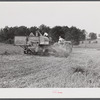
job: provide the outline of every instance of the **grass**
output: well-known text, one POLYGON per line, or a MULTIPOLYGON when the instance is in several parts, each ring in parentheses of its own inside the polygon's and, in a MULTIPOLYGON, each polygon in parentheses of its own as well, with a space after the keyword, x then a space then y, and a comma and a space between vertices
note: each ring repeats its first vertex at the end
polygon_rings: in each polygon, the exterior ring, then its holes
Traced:
POLYGON ((18 47, 11 45, 4 44, 0 44, 0 88, 81 88, 96 88, 100 87, 100 57, 100 50, 95 49, 91 48, 78 47, 73 48, 73 52, 72 53, 68 58, 62 57, 52 57, 54 56, 45 57, 24 55, 22 49, 19 47, 18 47))

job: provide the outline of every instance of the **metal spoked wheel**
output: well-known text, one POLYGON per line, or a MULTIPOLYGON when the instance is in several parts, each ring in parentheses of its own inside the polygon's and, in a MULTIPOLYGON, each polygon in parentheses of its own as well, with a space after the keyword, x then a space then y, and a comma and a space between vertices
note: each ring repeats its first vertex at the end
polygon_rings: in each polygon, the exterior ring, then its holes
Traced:
POLYGON ((28 54, 27 53, 24 49, 24 54, 28 54))
POLYGON ((27 50, 25 48, 24 50, 24 54, 27 54, 27 50))

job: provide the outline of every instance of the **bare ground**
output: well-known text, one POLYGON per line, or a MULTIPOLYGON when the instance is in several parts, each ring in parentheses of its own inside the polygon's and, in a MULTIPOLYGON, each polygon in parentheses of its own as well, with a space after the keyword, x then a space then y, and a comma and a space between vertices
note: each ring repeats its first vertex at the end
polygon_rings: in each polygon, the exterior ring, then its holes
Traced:
POLYGON ((72 53, 68 58, 60 57, 55 57, 51 56, 47 57, 33 56, 25 55, 22 53, 22 49, 21 49, 18 47, 7 45, 2 44, 1 46, 0 44, 0 88, 75 88, 80 87, 84 88, 91 87, 89 88, 96 87, 94 88, 100 87, 100 51, 96 49, 84 48, 73 48, 73 52, 72 53), (5 49, 8 53, 9 54, 5 54, 5 49))

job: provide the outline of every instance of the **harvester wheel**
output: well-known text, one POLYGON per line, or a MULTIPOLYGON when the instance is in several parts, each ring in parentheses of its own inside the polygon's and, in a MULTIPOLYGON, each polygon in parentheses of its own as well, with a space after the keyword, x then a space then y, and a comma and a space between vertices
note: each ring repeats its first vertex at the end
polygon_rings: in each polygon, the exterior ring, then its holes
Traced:
POLYGON ((27 50, 24 50, 24 54, 27 54, 27 50))
POLYGON ((24 48, 24 54, 27 54, 27 48, 24 48))
POLYGON ((32 52, 31 50, 27 50, 27 54, 30 54, 31 56, 32 52))

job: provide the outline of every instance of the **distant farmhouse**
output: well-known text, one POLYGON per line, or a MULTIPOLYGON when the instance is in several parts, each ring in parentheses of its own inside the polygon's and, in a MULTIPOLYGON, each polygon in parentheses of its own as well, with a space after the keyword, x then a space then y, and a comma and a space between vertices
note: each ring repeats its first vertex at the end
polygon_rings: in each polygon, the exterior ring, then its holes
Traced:
POLYGON ((88 43, 90 44, 91 43, 100 43, 100 34, 97 34, 97 39, 91 40, 90 35, 89 37, 89 33, 86 32, 85 35, 86 33, 86 40, 84 42, 80 41, 80 43, 85 43, 83 42, 88 43))

